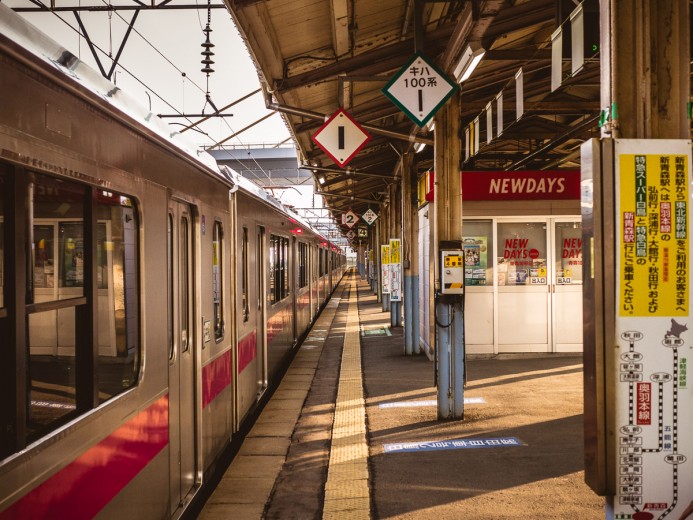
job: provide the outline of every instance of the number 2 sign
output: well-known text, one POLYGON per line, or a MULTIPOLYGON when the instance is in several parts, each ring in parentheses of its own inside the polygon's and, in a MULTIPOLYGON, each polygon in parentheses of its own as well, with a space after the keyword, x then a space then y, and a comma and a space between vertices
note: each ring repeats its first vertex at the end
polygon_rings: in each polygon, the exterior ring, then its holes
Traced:
POLYGON ((350 208, 342 217, 342 223, 350 229, 354 227, 358 222, 359 218, 350 208))

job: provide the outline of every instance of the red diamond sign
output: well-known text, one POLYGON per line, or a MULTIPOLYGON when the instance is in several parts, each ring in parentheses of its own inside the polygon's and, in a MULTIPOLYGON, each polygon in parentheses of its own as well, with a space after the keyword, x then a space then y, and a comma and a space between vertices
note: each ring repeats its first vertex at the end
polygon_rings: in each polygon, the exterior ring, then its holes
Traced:
POLYGON ((344 109, 339 108, 311 138, 324 152, 328 154, 333 161, 341 167, 345 166, 371 138, 371 137, 344 109))

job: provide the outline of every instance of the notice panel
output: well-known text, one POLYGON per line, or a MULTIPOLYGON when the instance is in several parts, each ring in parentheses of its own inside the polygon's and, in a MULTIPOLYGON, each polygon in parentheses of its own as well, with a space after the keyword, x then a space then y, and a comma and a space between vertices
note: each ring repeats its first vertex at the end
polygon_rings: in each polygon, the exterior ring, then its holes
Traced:
POLYGON ((616 140, 616 191, 615 195, 616 241, 616 336, 613 343, 616 350, 613 377, 615 389, 614 476, 615 480, 614 519, 678 518, 693 499, 693 393, 687 382, 687 366, 693 345, 690 305, 691 299, 690 275, 691 247, 690 239, 691 143, 686 140, 616 140))

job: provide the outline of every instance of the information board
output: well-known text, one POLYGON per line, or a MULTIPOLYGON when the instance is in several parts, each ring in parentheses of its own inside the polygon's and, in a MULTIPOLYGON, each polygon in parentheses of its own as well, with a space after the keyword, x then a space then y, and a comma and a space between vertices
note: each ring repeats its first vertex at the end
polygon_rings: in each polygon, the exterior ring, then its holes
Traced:
POLYGON ((390 239, 389 243, 390 261, 390 301, 402 301, 402 276, 401 253, 401 239, 390 239))
POLYGON ((693 387, 687 383, 687 360, 692 357, 690 264, 692 256, 690 237, 691 142, 686 140, 616 140, 616 190, 615 196, 616 234, 616 336, 613 347, 616 351, 613 378, 615 389, 615 477, 614 518, 641 520, 660 518, 678 519, 693 499, 693 387))

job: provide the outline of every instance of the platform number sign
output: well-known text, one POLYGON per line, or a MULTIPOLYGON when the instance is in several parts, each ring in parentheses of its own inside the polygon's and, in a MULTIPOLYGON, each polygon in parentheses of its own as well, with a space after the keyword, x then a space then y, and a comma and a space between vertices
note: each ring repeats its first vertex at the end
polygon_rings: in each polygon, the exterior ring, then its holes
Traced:
POLYGON ((344 110, 340 108, 334 113, 330 117, 312 137, 313 142, 318 146, 337 164, 341 167, 345 166, 372 137, 344 110))
POLYGON ((418 126, 423 127, 459 88, 457 84, 451 80, 441 71, 430 60, 420 53, 416 53, 412 58, 388 83, 381 92, 387 97, 413 120, 418 126))
POLYGON ((378 217, 378 216, 372 209, 368 209, 362 216, 363 219, 369 226, 373 224, 378 217))
POLYGON ((352 210, 348 210, 344 215, 343 213, 342 223, 348 227, 350 229, 354 227, 358 222, 358 217, 352 210))

